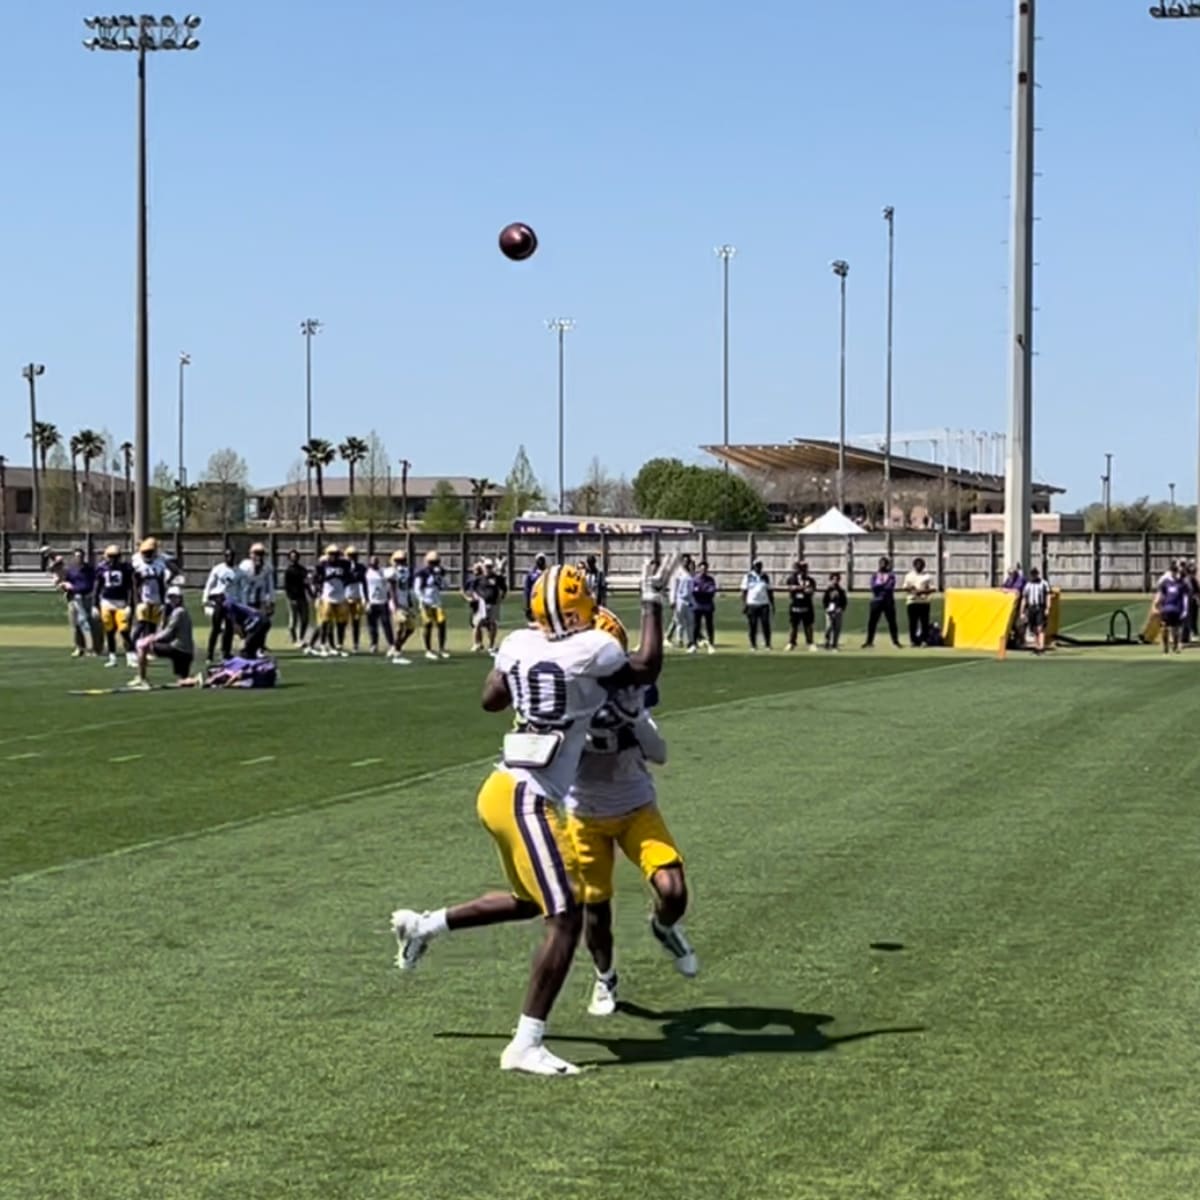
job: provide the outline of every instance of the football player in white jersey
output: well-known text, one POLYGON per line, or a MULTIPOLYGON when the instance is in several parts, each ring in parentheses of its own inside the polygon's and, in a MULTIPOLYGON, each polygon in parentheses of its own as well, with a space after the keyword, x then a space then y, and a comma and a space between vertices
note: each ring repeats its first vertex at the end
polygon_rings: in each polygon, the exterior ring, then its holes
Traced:
POLYGON ((266 562, 266 546, 261 543, 255 543, 250 547, 249 556, 241 564, 241 596, 233 598, 260 613, 269 617, 273 615, 275 604, 275 584, 273 567, 266 562))
POLYGON ((221 645, 223 658, 232 657, 233 625, 226 619, 223 598, 241 602, 243 577, 235 562, 235 551, 227 546, 222 561, 212 567, 202 594, 204 610, 210 619, 210 631, 207 645, 206 662, 213 663, 219 641, 221 645))
MULTIPOLYGON (((568 832, 578 865, 584 912, 584 935, 597 975, 588 1012, 597 1016, 609 1016, 617 1009, 617 974, 614 967, 611 904, 616 848, 638 867, 656 895, 649 929, 686 978, 697 975, 698 961, 680 922, 687 908, 687 890, 681 854, 658 808, 655 784, 647 763, 666 763, 667 746, 649 712, 657 702, 657 686, 624 688, 614 693, 592 719, 580 768, 564 802, 568 832)), ((613 612, 599 608, 594 624, 624 646, 628 645, 625 628, 613 612)))
POLYGON ((483 785, 477 799, 478 815, 495 842, 510 888, 460 905, 422 913, 402 908, 393 912, 392 925, 399 944, 397 963, 404 970, 415 966, 434 937, 451 931, 545 916, 545 936, 535 959, 517 1030, 501 1055, 500 1068, 542 1075, 578 1074, 578 1068, 554 1055, 544 1046, 545 1022, 568 973, 582 928, 572 844, 566 834, 561 805, 574 780, 584 751, 590 721, 614 690, 656 681, 662 664, 662 599, 674 562, 657 569, 648 564, 643 576, 642 646, 630 657, 613 637, 593 627, 596 605, 577 566, 553 566, 534 584, 530 607, 536 625, 510 633, 502 643, 483 689, 482 707, 495 713, 513 707, 517 728, 505 737, 502 760, 483 785))
POLYGON ((413 608, 413 591, 411 571, 408 565, 406 550, 396 550, 391 557, 391 566, 386 573, 390 587, 390 602, 394 640, 391 654, 393 665, 410 666, 410 660, 402 655, 403 647, 414 632, 416 623, 413 608))
MULTIPOLYGON (((134 642, 155 633, 162 618, 170 572, 167 560, 159 552, 157 538, 148 537, 143 540, 131 561, 135 590, 135 625, 134 642)), ((133 667, 137 665, 136 654, 128 654, 127 659, 133 667)))

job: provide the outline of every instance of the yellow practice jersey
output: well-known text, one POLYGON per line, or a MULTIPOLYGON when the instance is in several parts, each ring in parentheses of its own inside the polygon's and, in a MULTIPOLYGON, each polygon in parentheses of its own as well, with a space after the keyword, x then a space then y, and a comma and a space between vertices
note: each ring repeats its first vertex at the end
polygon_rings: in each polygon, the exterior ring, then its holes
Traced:
POLYGON ((585 747, 590 721, 608 699, 609 690, 605 683, 626 665, 629 658, 612 636, 590 628, 562 639, 550 639, 538 629, 524 628, 509 634, 499 646, 494 667, 506 678, 519 728, 552 734, 559 740, 557 750, 544 767, 518 766, 506 762, 503 769, 553 800, 563 800, 575 779, 585 747))

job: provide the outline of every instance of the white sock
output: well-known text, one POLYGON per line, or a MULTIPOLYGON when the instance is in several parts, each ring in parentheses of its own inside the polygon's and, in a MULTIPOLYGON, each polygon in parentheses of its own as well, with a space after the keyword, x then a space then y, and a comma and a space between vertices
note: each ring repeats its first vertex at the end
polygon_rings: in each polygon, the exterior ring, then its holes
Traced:
POLYGON ((430 937, 440 935, 448 932, 446 909, 442 909, 422 914, 418 923, 418 933, 422 936, 430 937))
POLYGON ((610 968, 607 972, 601 972, 596 969, 596 976, 599 981, 611 988, 615 982, 617 977, 615 966, 610 968))
POLYGON ((513 1040, 514 1044, 524 1047, 540 1045, 543 1041, 545 1029, 545 1022, 522 1014, 519 1019, 513 1040))

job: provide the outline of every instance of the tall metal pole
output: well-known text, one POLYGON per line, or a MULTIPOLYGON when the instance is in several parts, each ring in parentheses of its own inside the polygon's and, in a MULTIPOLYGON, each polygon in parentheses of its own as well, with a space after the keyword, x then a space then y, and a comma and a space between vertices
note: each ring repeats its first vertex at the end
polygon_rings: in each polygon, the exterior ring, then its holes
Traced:
POLYGON ((840 291, 839 382, 839 432, 838 455, 837 502, 839 511, 845 513, 846 430, 846 293, 849 264, 843 260, 836 260, 830 265, 834 273, 839 277, 840 291))
POLYGON ((45 373, 45 365, 31 362, 21 370, 29 386, 30 414, 30 430, 33 503, 33 523, 35 532, 40 535, 42 514, 41 505, 41 495, 39 479, 39 450, 37 436, 36 378, 45 373))
POLYGON ((408 474, 412 463, 406 459, 400 459, 401 471, 401 526, 407 531, 408 525, 408 474))
MULTIPOLYGON (((728 446, 730 438, 730 267, 732 258, 736 255, 736 248, 728 243, 715 248, 714 252, 722 262, 722 446, 728 446)), ((725 459, 725 471, 729 472, 729 461, 725 459)))
POLYGON ((138 56, 137 205, 137 259, 135 429, 135 470, 134 489, 135 539, 139 542, 150 534, 149 479, 150 475, 149 422, 148 273, 147 154, 146 119, 146 56, 144 44, 139 43, 138 56))
POLYGON ((892 523, 892 462, 893 400, 893 315, 894 291, 894 207, 886 206, 883 210, 883 217, 888 227, 888 247, 886 321, 885 413, 884 480, 885 527, 890 528, 892 523))
MULTIPOLYGON (((1200 8, 1193 4, 1165 4, 1159 3, 1150 7, 1149 12, 1151 17, 1158 19, 1200 18, 1200 8)), ((1197 409, 1197 445, 1196 449, 1197 483, 1197 496, 1194 558, 1200 564, 1200 382, 1198 382, 1197 409)))
MULTIPOLYGON (((305 403, 306 409, 305 442, 307 446, 313 439, 312 426, 312 339, 323 328, 321 320, 306 317, 300 324, 300 330, 305 339, 306 351, 306 370, 305 403)), ((306 456, 306 501, 305 516, 307 528, 312 528, 313 469, 306 456)))
POLYGON ((148 284, 147 154, 146 112, 146 58, 150 51, 195 50, 200 44, 194 33, 201 23, 199 16, 191 15, 178 22, 174 17, 136 16, 86 17, 84 25, 95 34, 83 42, 88 50, 135 51, 137 55, 138 92, 137 99, 136 329, 135 346, 134 533, 138 541, 149 533, 150 507, 148 284))
POLYGON ((1112 464, 1113 454, 1105 453, 1106 465, 1104 480, 1104 508, 1105 530, 1108 531, 1110 522, 1112 489, 1111 490, 1112 476, 1112 464))
POLYGON ((185 381, 185 368, 191 363, 190 354, 181 351, 179 358, 178 405, 178 479, 181 486, 186 486, 187 482, 185 462, 184 445, 185 381))
POLYGON ((1034 208, 1034 104, 1035 0, 1015 0, 1012 156, 1011 313, 1009 381, 1009 446, 1005 485, 1005 528, 1004 549, 1006 565, 1029 564, 1031 547, 1032 477, 1033 230, 1034 208))
POLYGON ((574 321, 564 318, 555 318, 547 322, 547 329, 557 334, 558 351, 558 512, 565 512, 565 475, 564 471, 565 431, 565 334, 574 328, 574 321))

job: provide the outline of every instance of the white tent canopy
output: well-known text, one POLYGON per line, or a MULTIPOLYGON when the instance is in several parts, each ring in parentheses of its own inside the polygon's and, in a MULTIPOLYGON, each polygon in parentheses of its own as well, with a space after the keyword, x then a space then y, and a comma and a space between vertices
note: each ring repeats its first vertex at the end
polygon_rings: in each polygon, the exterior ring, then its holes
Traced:
POLYGON ((863 533, 863 529, 838 509, 835 505, 829 509, 826 513, 803 528, 800 532, 805 535, 811 534, 856 535, 863 533))

